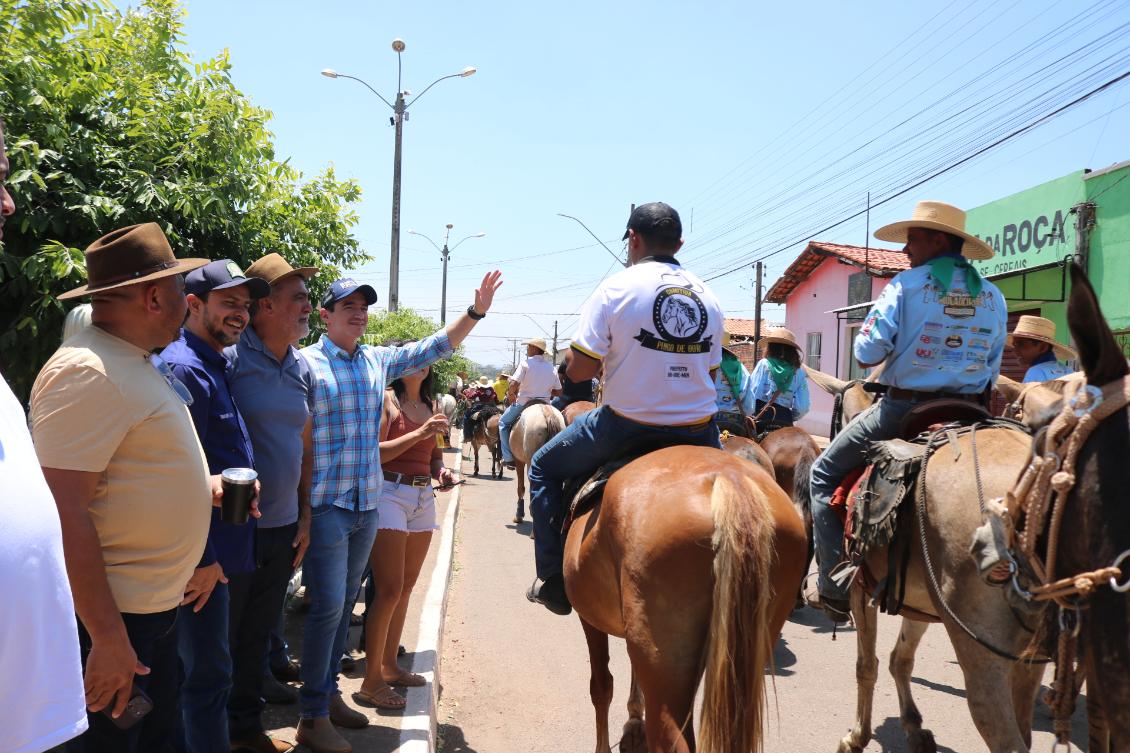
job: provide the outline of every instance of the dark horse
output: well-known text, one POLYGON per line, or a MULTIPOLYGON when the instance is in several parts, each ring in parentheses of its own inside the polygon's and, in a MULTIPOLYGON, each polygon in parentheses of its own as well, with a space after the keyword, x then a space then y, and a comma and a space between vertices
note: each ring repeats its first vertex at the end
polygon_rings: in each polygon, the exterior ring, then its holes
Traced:
MULTIPOLYGON (((1054 578, 1062 578, 1116 564, 1121 567, 1120 585, 1130 580, 1130 559, 1117 562, 1130 548, 1130 418, 1122 395, 1127 394, 1129 369, 1125 355, 1104 318, 1096 296, 1085 274, 1072 264, 1072 289, 1068 306, 1068 323, 1079 352, 1079 359, 1088 387, 1101 388, 1105 400, 1120 400, 1121 407, 1098 424, 1082 446, 1073 469, 1064 467, 1063 472, 1074 473, 1075 482, 1064 506, 1054 578)), ((1091 751, 1130 752, 1130 647, 1130 597, 1104 584, 1092 593, 1078 612, 1080 652, 1084 658, 1081 670, 1086 680, 1091 729, 1091 751), (1094 704, 1095 700, 1110 713, 1103 713, 1094 704)), ((1020 406, 1027 424, 1038 430, 1048 425, 1062 408, 1062 398, 1046 384, 1024 391, 1020 406)))

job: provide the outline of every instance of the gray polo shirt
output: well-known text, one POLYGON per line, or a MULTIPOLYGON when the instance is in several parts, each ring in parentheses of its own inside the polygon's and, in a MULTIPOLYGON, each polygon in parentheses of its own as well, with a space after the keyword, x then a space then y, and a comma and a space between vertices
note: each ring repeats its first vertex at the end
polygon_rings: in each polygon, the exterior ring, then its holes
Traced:
POLYGON ((313 407, 313 382, 309 366, 294 347, 290 347, 281 364, 266 347, 252 327, 248 327, 237 344, 223 350, 231 363, 228 379, 231 393, 247 426, 254 452, 255 464, 261 485, 259 528, 274 528, 294 523, 298 517, 298 492, 303 448, 302 431, 313 407))

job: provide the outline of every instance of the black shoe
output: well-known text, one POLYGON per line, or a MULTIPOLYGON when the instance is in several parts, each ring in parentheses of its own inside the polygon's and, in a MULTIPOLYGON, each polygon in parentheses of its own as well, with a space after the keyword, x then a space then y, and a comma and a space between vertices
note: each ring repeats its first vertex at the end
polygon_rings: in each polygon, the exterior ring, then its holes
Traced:
POLYGON ((264 676, 261 696, 268 703, 278 705, 291 705, 298 702, 299 694, 296 689, 279 681, 269 673, 264 676))
POLYGON ((340 666, 342 672, 352 672, 356 667, 356 659, 352 656, 347 654, 342 657, 340 666))
POLYGON ((300 663, 289 657, 284 665, 271 667, 271 674, 281 682, 292 682, 299 681, 300 677, 300 663))
POLYGON ((818 595, 815 600, 809 600, 809 606, 822 610, 835 624, 840 625, 845 624, 849 621, 851 613, 850 601, 847 599, 822 595, 818 595))
POLYGON ((546 580, 536 579, 527 591, 526 596, 529 601, 541 604, 555 614, 566 616, 572 612, 572 608, 565 591, 562 575, 552 576, 546 580))

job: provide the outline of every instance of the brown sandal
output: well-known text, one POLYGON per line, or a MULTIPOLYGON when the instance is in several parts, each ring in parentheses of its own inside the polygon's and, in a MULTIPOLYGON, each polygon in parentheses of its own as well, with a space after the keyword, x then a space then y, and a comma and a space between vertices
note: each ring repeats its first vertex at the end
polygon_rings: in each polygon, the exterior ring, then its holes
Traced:
POLYGON ((394 691, 388 684, 372 693, 362 690, 353 693, 351 697, 359 705, 378 709, 399 711, 406 708, 406 699, 394 691))
POLYGON ((426 679, 420 675, 411 673, 403 670, 397 677, 391 680, 386 680, 387 684, 394 687, 421 687, 426 685, 426 679))

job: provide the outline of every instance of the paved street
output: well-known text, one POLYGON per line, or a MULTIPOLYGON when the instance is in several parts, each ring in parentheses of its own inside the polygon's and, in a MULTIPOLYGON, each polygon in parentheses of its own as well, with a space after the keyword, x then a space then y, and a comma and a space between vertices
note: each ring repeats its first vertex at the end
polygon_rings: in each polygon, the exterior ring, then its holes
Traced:
MULTIPOLYGON (((501 481, 471 478, 464 488, 456 534, 455 571, 449 597, 443 656, 439 718, 440 748, 444 753, 589 753, 594 747, 593 715, 588 693, 588 660, 582 631, 575 617, 562 618, 526 601, 523 594, 534 574, 528 522, 517 527, 511 522, 516 496, 512 471, 501 481)), ((855 632, 842 629, 833 642, 829 621, 811 609, 794 613, 776 650, 775 701, 771 696, 766 753, 831 752, 850 727, 854 712, 855 632)), ((930 628, 918 653, 913 689, 926 726, 934 731, 940 752, 985 750, 966 709, 961 673, 941 625, 930 628)), ((881 619, 879 645, 881 672, 876 690, 873 723, 877 736, 866 751, 906 752, 893 683, 886 671, 886 657, 897 636, 899 619, 881 619)), ((611 720, 614 742, 625 719, 629 669, 624 643, 613 639, 611 668, 616 684, 611 720)), ((1037 707, 1033 751, 1049 751, 1053 740, 1047 707, 1037 707)), ((1085 723, 1077 712, 1073 752, 1085 747, 1085 723)))

